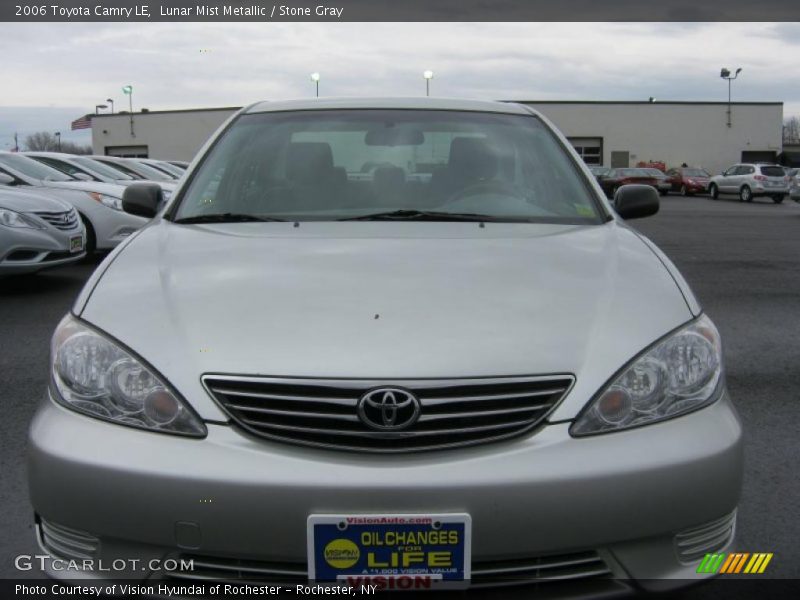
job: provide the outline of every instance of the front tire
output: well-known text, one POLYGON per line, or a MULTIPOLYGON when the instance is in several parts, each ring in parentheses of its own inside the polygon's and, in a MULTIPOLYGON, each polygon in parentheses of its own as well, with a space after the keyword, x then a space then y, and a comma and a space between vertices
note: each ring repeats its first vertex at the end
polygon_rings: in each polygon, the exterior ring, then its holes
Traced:
POLYGON ((86 232, 86 243, 85 247, 86 255, 82 261, 90 262, 96 250, 96 235, 91 224, 84 215, 80 214, 80 217, 84 225, 86 232))
POLYGON ((692 195, 688 190, 688 189, 685 185, 681 185, 680 192, 683 197, 687 197, 692 195))
POLYGON ((716 200, 719 196, 719 192, 717 187, 715 184, 711 184, 709 188, 709 193, 712 199, 716 200))
POLYGON ((782 203, 785 197, 784 195, 775 195, 771 197, 774 203, 778 204, 782 203))
POLYGON ((745 185, 740 190, 739 197, 742 202, 752 202, 753 196, 751 189, 745 185))

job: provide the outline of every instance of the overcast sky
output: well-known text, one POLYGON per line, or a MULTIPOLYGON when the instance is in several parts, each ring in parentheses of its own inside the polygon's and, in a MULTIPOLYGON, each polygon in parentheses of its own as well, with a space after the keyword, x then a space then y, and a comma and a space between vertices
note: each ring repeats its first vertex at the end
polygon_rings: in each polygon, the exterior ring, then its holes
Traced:
POLYGON ((797 76, 800 24, 706 23, 565 23, 346 23, 160 24, 84 23, 42 24, 0 23, 1 84, 0 89, 0 150, 10 147, 14 130, 23 135, 39 130, 62 131, 63 139, 89 143, 88 132, 69 134, 69 123, 111 96, 119 109, 127 108, 121 85, 134 85, 134 110, 146 107, 152 110, 244 105, 253 101, 305 97, 315 93, 309 73, 321 72, 320 95, 423 95, 425 88, 422 71, 433 69, 432 95, 503 99, 606 99, 645 100, 652 95, 659 100, 727 100, 727 84, 719 78, 720 67, 744 68, 733 88, 734 100, 784 101, 784 116, 800 114, 800 80, 797 76))

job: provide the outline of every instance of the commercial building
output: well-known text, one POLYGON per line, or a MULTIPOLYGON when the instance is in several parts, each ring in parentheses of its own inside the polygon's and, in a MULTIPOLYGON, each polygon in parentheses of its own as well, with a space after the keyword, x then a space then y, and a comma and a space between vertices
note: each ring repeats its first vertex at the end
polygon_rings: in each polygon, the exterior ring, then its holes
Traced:
MULTIPOLYGON (((688 165, 701 166, 713 173, 739 161, 776 161, 782 150, 783 102, 741 102, 639 101, 520 101, 539 111, 554 122, 568 138, 588 164, 619 167, 636 165, 641 162, 659 161, 669 166, 688 165)), ((92 120, 92 139, 95 153, 122 156, 137 156, 176 160, 190 160, 208 138, 237 108, 222 108, 141 112, 95 115, 92 120)))

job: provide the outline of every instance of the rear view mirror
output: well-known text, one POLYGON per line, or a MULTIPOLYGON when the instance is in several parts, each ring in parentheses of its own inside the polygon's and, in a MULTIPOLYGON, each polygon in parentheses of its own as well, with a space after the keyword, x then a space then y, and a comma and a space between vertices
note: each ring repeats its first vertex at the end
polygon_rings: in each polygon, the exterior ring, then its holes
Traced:
POLYGON ((421 130, 404 127, 398 127, 392 124, 387 124, 386 126, 379 128, 368 130, 365 136, 365 144, 368 146, 409 146, 422 145, 424 142, 424 135, 421 130))
POLYGON ((659 209, 659 196, 657 190, 653 187, 648 185, 632 184, 620 186, 614 197, 614 206, 617 213, 624 219, 633 219, 646 217, 657 213, 659 209))
POLYGON ((162 189, 158 184, 150 183, 135 183, 126 187, 123 193, 122 200, 122 206, 124 211, 130 214, 147 218, 151 218, 155 216, 163 202, 163 193, 162 189))
POLYGON ((5 173, 0 173, 0 185, 15 185, 15 178, 5 173))

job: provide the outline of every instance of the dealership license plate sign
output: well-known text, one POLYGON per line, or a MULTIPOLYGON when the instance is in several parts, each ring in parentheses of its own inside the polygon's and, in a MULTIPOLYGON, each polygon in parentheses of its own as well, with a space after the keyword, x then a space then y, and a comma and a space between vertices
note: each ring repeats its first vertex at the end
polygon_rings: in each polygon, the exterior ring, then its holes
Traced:
POLYGON ((309 579, 321 584, 354 586, 373 585, 378 589, 405 590, 464 588, 469 584, 471 557, 471 520, 469 514, 449 513, 445 514, 355 515, 310 515, 307 524, 309 579))
POLYGON ((70 238, 70 252, 73 253, 79 252, 83 250, 83 236, 74 236, 70 238))

